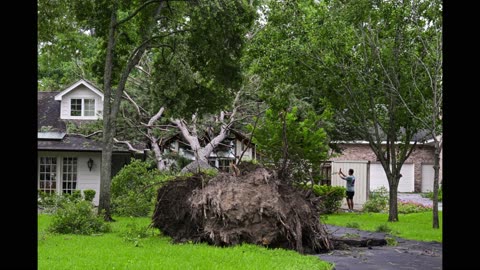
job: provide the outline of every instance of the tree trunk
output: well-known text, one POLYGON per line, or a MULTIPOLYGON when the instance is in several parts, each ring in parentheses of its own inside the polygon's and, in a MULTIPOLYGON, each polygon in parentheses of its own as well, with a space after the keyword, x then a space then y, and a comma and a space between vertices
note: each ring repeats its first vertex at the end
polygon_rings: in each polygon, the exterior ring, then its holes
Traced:
POLYGON ((114 1, 113 5, 111 18, 108 37, 108 42, 105 62, 104 77, 104 100, 103 104, 104 108, 103 117, 103 140, 102 157, 99 201, 98 212, 99 216, 104 210, 104 219, 107 221, 112 221, 110 207, 110 195, 112 154, 113 148, 113 139, 111 111, 112 85, 113 53, 115 46, 115 32, 117 19, 116 15, 117 1, 114 1))
POLYGON ((158 170, 162 171, 166 169, 166 165, 162 155, 160 147, 158 144, 158 139, 154 134, 152 129, 154 124, 157 120, 161 118, 165 107, 161 107, 157 113, 153 116, 150 119, 148 123, 147 132, 147 136, 151 143, 156 158, 156 162, 158 170))
POLYGON ((155 154, 156 160, 156 162, 158 170, 162 171, 166 170, 166 166, 162 156, 160 148, 157 141, 152 141, 152 146, 155 154))
POLYGON ((113 136, 111 136, 110 132, 104 132, 103 140, 104 144, 102 151, 101 173, 100 190, 99 202, 98 213, 99 215, 103 214, 106 221, 112 221, 110 205, 110 197, 111 175, 111 171, 113 143, 113 136))
POLYGON ((399 179, 399 175, 393 175, 389 176, 393 178, 392 179, 388 179, 389 181, 389 214, 388 221, 391 222, 397 222, 399 221, 398 216, 398 205, 397 201, 398 191, 398 185, 399 181, 394 181, 395 179, 399 179))
POLYGON ((439 228, 438 206, 438 200, 439 180, 439 176, 440 146, 439 142, 435 139, 434 161, 434 175, 433 196, 433 226, 434 230, 439 228))

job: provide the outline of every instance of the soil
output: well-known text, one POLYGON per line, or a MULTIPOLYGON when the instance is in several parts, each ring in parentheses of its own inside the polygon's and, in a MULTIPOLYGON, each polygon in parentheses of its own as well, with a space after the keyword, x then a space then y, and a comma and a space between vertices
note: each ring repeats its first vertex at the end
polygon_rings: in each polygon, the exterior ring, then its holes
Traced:
POLYGON ((312 254, 332 250, 334 247, 324 226, 319 222, 320 210, 318 206, 320 198, 315 196, 308 190, 298 189, 283 183, 276 178, 275 174, 263 167, 249 165, 249 167, 240 167, 239 176, 227 173, 220 173, 215 177, 207 181, 205 175, 197 174, 190 178, 171 181, 158 190, 157 203, 152 225, 157 228, 177 242, 191 241, 196 242, 205 242, 219 246, 226 246, 235 245, 243 242, 261 245, 271 248, 284 248, 312 254))

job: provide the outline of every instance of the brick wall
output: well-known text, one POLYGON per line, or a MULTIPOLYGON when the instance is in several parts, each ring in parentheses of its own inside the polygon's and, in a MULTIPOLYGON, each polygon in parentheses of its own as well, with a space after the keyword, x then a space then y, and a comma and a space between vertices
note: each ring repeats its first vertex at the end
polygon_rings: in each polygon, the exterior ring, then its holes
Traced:
MULTIPOLYGON (((422 169, 422 164, 434 164, 434 150, 433 146, 421 145, 417 145, 412 153, 405 163, 414 163, 414 178, 415 176, 414 191, 417 192, 421 192, 422 174, 421 167, 422 169)), ((333 161, 340 160, 367 160, 371 162, 378 162, 376 156, 373 152, 368 144, 341 144, 340 147, 343 151, 343 153, 330 159, 333 161)), ((440 168, 440 176, 441 174, 442 168, 440 168)))

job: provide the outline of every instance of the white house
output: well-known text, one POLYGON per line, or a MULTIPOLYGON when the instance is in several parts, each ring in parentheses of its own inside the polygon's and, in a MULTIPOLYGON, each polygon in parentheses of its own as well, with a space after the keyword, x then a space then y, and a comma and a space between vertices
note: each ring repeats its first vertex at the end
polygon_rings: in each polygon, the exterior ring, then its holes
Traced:
MULTIPOLYGON (((102 145, 101 141, 88 138, 79 135, 67 134, 67 122, 73 122, 77 123, 102 119, 103 107, 103 93, 91 83, 85 80, 80 80, 63 91, 59 92, 38 92, 38 122, 37 145, 37 189, 49 193, 55 192, 61 194, 70 193, 74 190, 92 189, 96 191, 94 202, 98 206, 100 184, 100 170, 102 145)), ((112 175, 116 174, 124 164, 128 163, 134 154, 115 144, 112 159, 112 175)))
MULTIPOLYGON (((103 113, 103 93, 91 83, 83 79, 76 82, 61 92, 38 92, 38 120, 37 153, 38 157, 37 164, 37 189, 49 193, 55 192, 59 194, 70 193, 74 190, 92 189, 97 191, 93 202, 98 205, 100 186, 100 174, 102 145, 101 141, 77 135, 67 133, 67 123, 81 123, 101 120, 103 113)), ((214 150, 210 156, 209 163, 220 170, 227 170, 231 161, 237 160, 242 156, 242 160, 255 159, 255 146, 243 135, 237 132, 231 132, 230 136, 223 141, 221 146, 214 150)), ((129 163, 132 157, 144 159, 146 154, 137 154, 128 150, 124 145, 115 144, 112 159, 112 176, 116 174, 125 164, 129 163)), ((175 152, 191 160, 195 159, 188 146, 182 143, 182 139, 178 136, 166 146, 164 152, 175 152)))

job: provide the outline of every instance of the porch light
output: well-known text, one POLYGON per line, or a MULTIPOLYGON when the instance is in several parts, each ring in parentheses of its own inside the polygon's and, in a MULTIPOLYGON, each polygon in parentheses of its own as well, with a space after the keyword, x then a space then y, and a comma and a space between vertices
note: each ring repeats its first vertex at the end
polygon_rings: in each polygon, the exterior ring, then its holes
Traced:
POLYGON ((87 160, 87 165, 89 169, 90 172, 93 166, 93 162, 94 162, 90 157, 88 161, 87 160))

